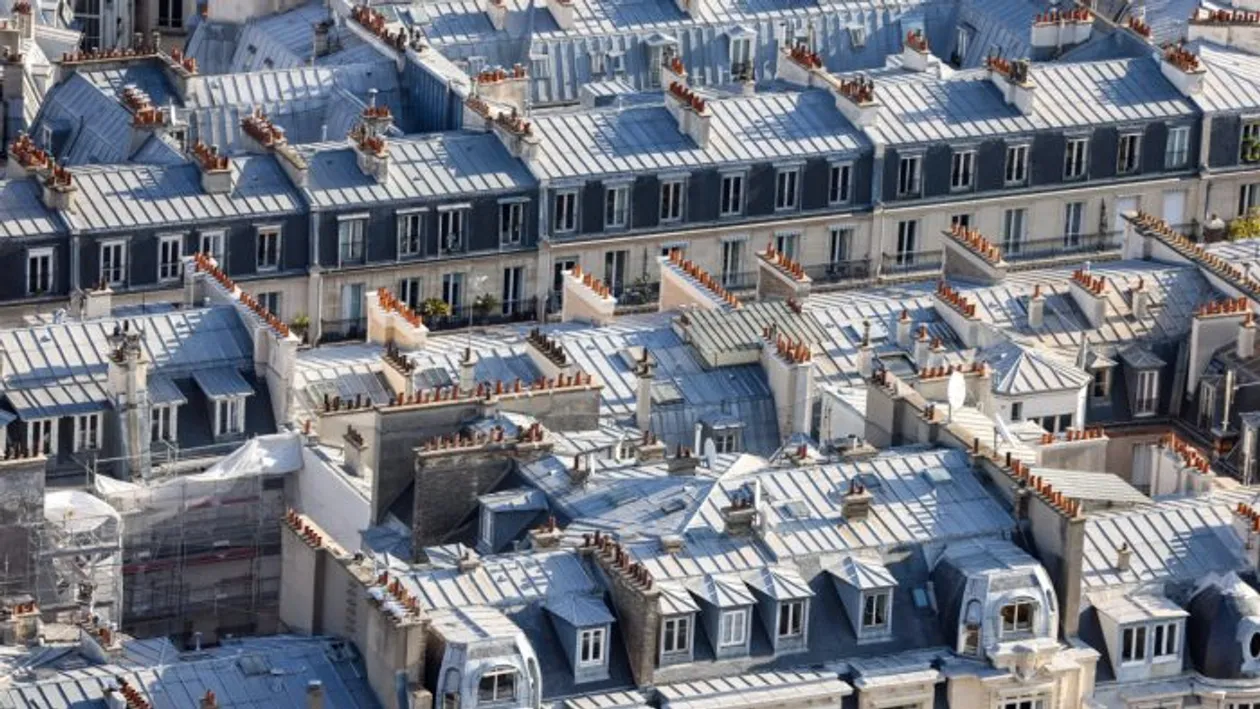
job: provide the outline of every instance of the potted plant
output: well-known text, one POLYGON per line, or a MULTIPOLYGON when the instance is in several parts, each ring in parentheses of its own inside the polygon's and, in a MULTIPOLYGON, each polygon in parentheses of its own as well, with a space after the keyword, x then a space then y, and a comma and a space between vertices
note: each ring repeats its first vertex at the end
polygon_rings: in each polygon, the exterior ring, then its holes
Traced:
POLYGON ((493 294, 485 293, 475 297, 472 306, 475 315, 483 318, 495 310, 500 304, 497 298, 493 294))
POLYGON ((1254 208, 1249 211, 1247 215, 1238 217, 1229 223, 1229 237, 1231 240, 1248 238, 1260 237, 1260 208, 1254 208))
POLYGON ((1260 139, 1254 138, 1248 138, 1243 142, 1242 155, 1243 162, 1250 163, 1260 162, 1260 139))
POLYGON ((450 305, 440 298, 430 298, 425 300, 421 303, 420 310, 421 314, 427 318, 432 318, 449 317, 452 311, 450 305))
POLYGON ((305 342, 310 328, 310 318, 305 314, 298 314, 293 319, 289 326, 291 331, 305 342))

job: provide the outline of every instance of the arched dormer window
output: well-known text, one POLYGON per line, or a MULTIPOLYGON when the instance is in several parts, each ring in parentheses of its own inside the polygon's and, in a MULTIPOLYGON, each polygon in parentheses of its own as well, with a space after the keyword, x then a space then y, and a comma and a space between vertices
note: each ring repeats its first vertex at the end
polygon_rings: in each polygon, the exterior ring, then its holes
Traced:
POLYGON ((1001 606, 999 611, 1000 627, 1000 637, 1032 633, 1034 631, 1037 608, 1037 602, 1031 598, 1018 598, 1001 606))
POLYGON ((514 667, 506 666, 500 666, 487 671, 481 675, 478 685, 478 705, 482 706, 515 702, 517 694, 518 674, 514 667))

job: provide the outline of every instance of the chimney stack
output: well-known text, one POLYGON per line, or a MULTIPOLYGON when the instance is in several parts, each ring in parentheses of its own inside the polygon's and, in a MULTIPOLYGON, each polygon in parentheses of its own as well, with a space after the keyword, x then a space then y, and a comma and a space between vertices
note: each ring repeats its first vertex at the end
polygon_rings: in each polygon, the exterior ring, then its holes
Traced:
POLYGON ((218 709, 219 705, 217 701, 217 698, 213 690, 207 690, 200 702, 200 709, 218 709))
POLYGON ((1256 353, 1256 328, 1253 315, 1248 313, 1239 329, 1237 344, 1237 355, 1239 359, 1245 361, 1254 357, 1256 353))
POLYGON ((1028 303, 1028 324, 1029 328, 1035 330, 1041 328, 1044 320, 1045 298, 1041 290, 1040 284, 1034 286, 1034 291, 1028 303))
POLYGON ((691 450, 679 445, 675 457, 668 459, 667 464, 668 473, 672 476, 687 476, 694 475, 699 463, 699 458, 693 455, 691 450))
POLYGON ((1031 64, 1025 59, 1009 60, 999 55, 989 55, 985 60, 989 78, 992 84, 999 89, 1007 105, 1014 105, 1023 115, 1033 115, 1036 111, 1036 85, 1031 76, 1031 64))
POLYGON ((1115 569, 1118 571, 1126 571, 1130 569, 1131 564, 1132 551, 1127 542, 1123 542, 1116 550, 1116 556, 1115 569))
POLYGON ((320 680, 310 680, 307 686, 306 695, 307 700, 306 705, 307 709, 323 709, 324 703, 324 689, 320 680))
POLYGON ((636 425, 640 431, 647 432, 651 427, 651 400, 655 366, 650 359, 649 351, 644 347, 642 351, 642 355, 635 368, 635 374, 637 378, 636 417, 636 425))
POLYGON ((1137 285, 1131 290, 1132 302, 1132 311, 1135 319, 1142 320, 1148 316, 1150 295, 1148 290, 1144 287, 1144 278, 1139 278, 1137 285))
POLYGON ((903 308, 896 324, 896 339, 898 346, 905 350, 911 350, 914 342, 913 335, 913 322, 907 308, 903 308))
POLYGON ((921 370, 926 369, 929 365, 931 350, 931 341, 928 332, 928 325, 921 322, 917 337, 914 343, 914 360, 916 369, 921 370))
POLYGON ((458 384, 461 395, 467 396, 473 394, 476 388, 476 383, 475 370, 478 358, 471 347, 466 347, 460 361, 459 380, 458 384))
POLYGON ((842 515, 846 521, 859 521, 864 520, 868 517, 873 499, 873 495, 867 490, 860 480, 855 478, 850 482, 849 489, 843 496, 842 505, 842 515))

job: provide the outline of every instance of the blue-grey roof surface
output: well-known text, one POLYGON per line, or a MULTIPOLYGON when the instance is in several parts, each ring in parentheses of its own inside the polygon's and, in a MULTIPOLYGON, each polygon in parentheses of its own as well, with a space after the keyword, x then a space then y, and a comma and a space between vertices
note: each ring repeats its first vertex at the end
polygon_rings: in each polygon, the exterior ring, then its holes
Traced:
POLYGON ((115 96, 107 94, 82 75, 76 73, 58 84, 48 91, 32 130, 32 135, 41 141, 46 128, 52 132, 52 151, 63 165, 114 164, 126 162, 131 148, 131 114, 115 96))
MULTIPOLYGON (((11 681, 0 687, 0 706, 57 709, 107 709, 106 688, 117 686, 117 678, 124 678, 156 709, 179 709, 198 706, 207 691, 212 691, 223 707, 306 706, 307 683, 318 680, 323 685, 325 706, 373 709, 380 706, 368 682, 358 655, 342 641, 323 638, 276 636, 225 641, 221 646, 185 656, 168 644, 146 661, 139 653, 128 653, 128 661, 117 664, 95 665, 75 653, 59 652, 63 667, 54 662, 34 673, 11 673, 11 681)), ((139 641, 127 645, 151 642, 139 641)))
POLYGON ((345 142, 306 146, 300 148, 310 166, 305 192, 315 207, 460 197, 524 190, 537 184, 521 162, 513 158, 494 135, 486 133, 445 133, 427 136, 408 136, 387 141, 390 158, 389 181, 383 184, 362 173, 357 164, 354 152, 345 142))
MULTIPOLYGON (((69 380, 87 381, 104 379, 108 369, 107 358, 111 349, 107 338, 120 320, 108 318, 0 330, 0 348, 4 357, 3 383, 7 391, 69 380)), ((200 368, 226 365, 243 366, 252 360, 252 344, 235 311, 225 306, 203 309, 185 309, 131 319, 131 327, 142 330, 141 344, 154 372, 175 377, 186 377, 200 368)))
POLYGON ((248 156, 230 160, 236 184, 229 194, 207 194, 201 187, 200 167, 192 164, 169 166, 133 166, 83 167, 74 170, 75 183, 79 186, 75 211, 66 217, 73 229, 84 231, 117 230, 149 226, 204 224, 220 224, 222 220, 255 217, 275 217, 296 212, 303 208, 300 197, 283 171, 272 156, 248 156))
POLYGON ((24 237, 56 234, 64 229, 53 212, 45 207, 40 196, 40 187, 34 179, 0 181, 0 237, 24 237))
POLYGON ((254 393, 253 387, 246 381, 236 369, 229 367, 216 367, 214 368, 200 368, 193 372, 193 379, 205 395, 211 399, 216 399, 250 395, 254 393))
POLYGON ((1198 55, 1206 69, 1202 92, 1194 95, 1194 100, 1207 112, 1222 112, 1244 110, 1260 110, 1260 57, 1236 49, 1228 48, 1208 42, 1195 42, 1187 47, 1198 55))
POLYGON ((1087 128, 1104 124, 1143 123, 1194 117, 1196 110, 1192 103, 1164 78, 1155 59, 1148 58, 1065 64, 1040 63, 1032 66, 1032 77, 1036 85, 1035 110, 1028 116, 1004 102, 999 89, 990 83, 987 70, 962 71, 941 79, 877 83, 876 93, 881 105, 879 122, 870 131, 889 144, 913 144, 938 141, 979 140, 995 135, 1033 132, 1049 129, 1087 128))
POLYGON ((606 174, 633 174, 653 170, 686 169, 722 164, 738 164, 831 155, 852 155, 866 145, 866 139, 836 109, 833 95, 820 91, 764 93, 752 96, 708 101, 712 116, 708 146, 702 148, 682 132, 664 105, 621 110, 594 111, 537 117, 533 125, 542 142, 533 167, 541 179, 557 179, 606 174))

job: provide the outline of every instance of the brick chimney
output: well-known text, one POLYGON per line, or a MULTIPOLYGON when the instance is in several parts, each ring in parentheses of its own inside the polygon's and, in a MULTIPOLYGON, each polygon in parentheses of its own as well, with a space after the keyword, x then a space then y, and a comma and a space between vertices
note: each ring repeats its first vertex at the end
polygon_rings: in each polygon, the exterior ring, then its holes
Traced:
POLYGON ((1046 299, 1042 292, 1040 284, 1034 286, 1034 291, 1028 302, 1028 327, 1034 330, 1042 328, 1044 320, 1045 303, 1046 299))
POLYGON ((1233 47, 1251 53, 1260 53, 1260 8, 1254 0, 1230 3, 1236 7, 1229 9, 1212 9, 1202 6, 1196 9, 1189 20, 1186 33, 1187 40, 1192 41, 1203 39, 1219 45, 1233 47))
POLYGON ((200 141, 195 141, 190 148, 190 157, 200 170, 202 190, 207 194, 230 194, 234 189, 236 177, 227 155, 221 155, 217 146, 210 146, 200 141))
POLYGON ((636 396, 636 425, 639 430, 645 432, 651 429, 652 387, 655 377, 655 366, 651 359, 646 346, 642 351, 642 356, 636 364, 634 371, 637 379, 636 396))
POLYGON ((1254 314, 1249 312, 1242 323, 1239 328, 1236 352, 1239 359, 1245 361, 1253 358, 1256 354, 1256 326, 1254 320, 1254 314))
POLYGON ((293 183, 299 188, 306 186, 309 172, 309 165, 304 157, 288 143, 284 130, 270 121, 263 111, 257 108, 241 120, 242 142, 247 150, 257 153, 274 155, 278 163, 293 183))
POLYGON ((1060 49, 1077 45, 1088 41, 1092 33, 1094 18, 1093 13, 1087 8, 1077 8, 1063 11, 1055 9, 1037 15, 1031 28, 1030 43, 1032 47, 1039 49, 1060 49))
POLYGON ((473 78, 473 95, 489 103, 522 113, 526 111, 529 92, 529 79, 525 68, 518 62, 510 70, 499 67, 482 71, 473 78))
POLYGON ((363 174, 374 178, 377 183, 386 184, 389 179, 390 156, 385 135, 392 123, 392 117, 388 106, 377 106, 375 90, 370 90, 369 105, 362 111, 360 121, 351 131, 349 136, 356 156, 357 165, 363 174))
POLYGON ((559 548, 565 533, 558 527, 556 517, 550 516, 544 524, 537 528, 530 530, 529 534, 532 548, 536 550, 547 550, 559 548))
POLYGON ((1195 54, 1179 44, 1169 45, 1163 52, 1160 63, 1161 73, 1185 96, 1190 97, 1202 93, 1204 77, 1206 76, 1206 69, 1195 54))
POLYGON ((931 54, 928 41, 921 30, 913 30, 908 32, 903 40, 903 47, 901 55, 903 68, 909 71, 918 72, 927 72, 936 62, 935 57, 931 54))
POLYGON ((1105 323, 1108 312, 1107 302, 1108 282, 1104 277, 1094 276, 1086 262, 1085 267, 1074 272, 1069 283, 1069 291, 1075 303, 1084 314, 1091 328, 1100 328, 1105 323))
POLYGON ((562 290, 563 294, 561 316, 563 322, 579 321, 601 326, 611 323, 614 317, 617 301, 608 286, 588 272, 584 273, 580 266, 575 265, 573 269, 564 272, 562 279, 562 290))
POLYGON ((671 476, 689 476, 694 475, 699 465, 699 458, 693 455, 691 450, 683 446, 679 445, 675 456, 667 460, 667 470, 671 476))
POLYGON ((812 350, 809 343, 802 341, 794 341, 775 332, 770 332, 767 339, 763 341, 760 360, 769 382, 778 416, 780 438, 786 439, 794 433, 810 434, 814 395, 812 350))
POLYGON ((702 149, 708 146, 712 114, 707 101, 696 93, 684 82, 676 81, 668 85, 665 95, 665 106, 676 122, 680 133, 688 136, 702 149))
POLYGON ((1031 66, 1027 59, 1009 60, 998 55, 989 55, 985 60, 989 79, 993 85, 999 89, 1007 105, 1014 105, 1023 115, 1033 115, 1035 111, 1036 85, 1032 78, 1031 66))
POLYGON ((575 15, 574 0, 546 0, 546 5, 557 25, 563 30, 569 30, 573 29, 575 21, 575 15))
POLYGON ((1149 309, 1150 293, 1145 287, 1143 278, 1139 277, 1137 283, 1131 290, 1131 307, 1134 318, 1140 320, 1145 319, 1148 315, 1149 309))
POLYGON ((896 323, 896 341, 898 346, 904 350, 910 351, 913 347, 914 342, 913 327, 913 321, 907 308, 903 308, 896 323))
POLYGON ((843 494, 841 509, 845 521, 862 521, 868 517, 873 499, 873 494, 868 491, 860 480, 855 478, 849 483, 849 489, 843 494))
POLYGON ((217 698, 213 690, 207 690, 200 701, 199 705, 200 709, 218 709, 219 705, 217 698))

